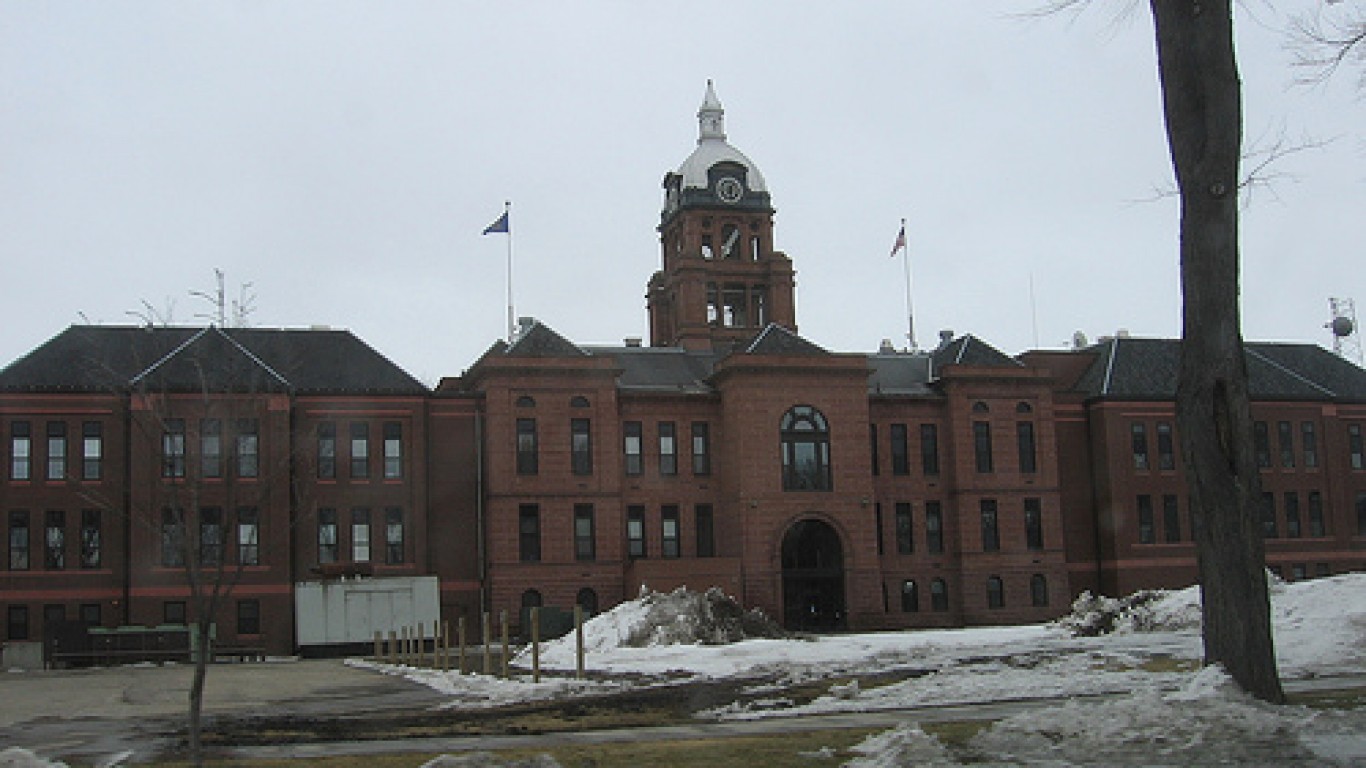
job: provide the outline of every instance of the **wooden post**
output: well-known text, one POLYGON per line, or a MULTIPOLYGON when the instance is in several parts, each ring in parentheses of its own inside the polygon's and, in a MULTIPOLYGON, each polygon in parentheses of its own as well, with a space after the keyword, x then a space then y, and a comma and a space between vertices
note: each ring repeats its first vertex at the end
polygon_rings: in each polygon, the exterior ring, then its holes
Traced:
POLYGON ((398 664, 398 652, 397 631, 390 629, 388 636, 389 644, 388 651, 388 655, 390 664, 398 664))
POLYGON ((443 620, 438 623, 434 622, 434 634, 441 638, 440 642, 441 654, 441 668, 443 672, 448 672, 450 667, 450 641, 449 622, 443 620))
POLYGON ((382 635, 381 631, 375 631, 373 642, 373 653, 372 657, 375 662, 382 662, 383 658, 381 654, 382 646, 382 635))
POLYGON ((492 675, 491 642, 491 617, 489 612, 486 611, 482 613, 482 629, 483 653, 483 674, 488 675, 492 675))
POLYGON ((505 679, 509 677, 509 659, 510 651, 508 614, 506 609, 502 609, 500 613, 501 637, 501 676, 505 679))
POLYGON ((458 655, 458 672, 463 675, 467 670, 466 659, 467 643, 466 618, 462 616, 458 618, 457 627, 458 655))
POLYGON ((584 617, 584 611, 582 605, 574 605, 574 615, 576 647, 576 679, 583 679, 585 671, 585 654, 583 629, 584 617))
POLYGON ((533 678, 534 683, 540 683, 540 665, 539 650, 540 634, 539 607, 532 607, 529 612, 529 619, 531 626, 532 666, 533 678))
POLYGON ((415 666, 421 666, 425 663, 426 657, 426 636, 425 631, 426 627, 424 622, 418 622, 415 628, 415 651, 416 657, 415 666))
POLYGON ((410 641, 410 629, 405 624, 400 631, 400 641, 401 645, 400 656, 400 663, 406 666, 410 664, 410 652, 411 648, 410 641))

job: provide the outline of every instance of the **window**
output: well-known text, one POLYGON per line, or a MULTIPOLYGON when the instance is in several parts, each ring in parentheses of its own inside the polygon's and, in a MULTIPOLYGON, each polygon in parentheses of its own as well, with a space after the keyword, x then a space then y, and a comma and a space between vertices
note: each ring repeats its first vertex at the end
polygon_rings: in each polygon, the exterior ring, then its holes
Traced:
POLYGON ((943 532, 941 504, 937 501, 926 501, 925 507, 926 541, 927 551, 933 554, 943 553, 943 532))
POLYGON ((883 511, 881 502, 875 502, 873 506, 874 510, 874 526, 876 545, 876 552, 881 557, 884 553, 883 511))
POLYGON ((540 518, 538 504, 520 504, 519 509, 519 561, 524 562, 539 562, 541 557, 540 544, 540 518))
POLYGON ((7 625, 6 639, 11 640, 27 640, 30 633, 28 611, 28 607, 23 605, 10 605, 7 610, 7 625))
POLYGON ((402 439, 402 425, 398 422, 387 422, 382 425, 383 447, 383 477, 388 480, 399 479, 403 477, 402 439))
POLYGON ((1277 522, 1274 493, 1265 491, 1262 495, 1263 507, 1263 529, 1264 537, 1269 539, 1278 537, 1277 522))
POLYGON ((1316 428, 1313 422, 1306 421, 1301 423, 1301 446, 1303 454, 1303 460, 1305 468, 1316 468, 1318 464, 1317 447, 1316 428))
POLYGON ((535 418, 523 418, 516 419, 516 466, 518 475, 534 475, 538 473, 538 447, 537 426, 535 418))
POLYGON ((322 479, 334 479, 336 475, 336 457, 337 453, 336 432, 336 424, 332 422, 322 422, 317 425, 317 478, 322 479))
POLYGON ((1288 421, 1279 421, 1278 426, 1278 445, 1281 468, 1293 468, 1295 464, 1292 423, 1288 421))
POLYGON ((666 558, 676 558, 680 556, 679 529, 679 509, 677 505, 664 505, 661 510, 661 532, 662 556, 666 558))
POLYGON ((576 559, 582 561, 591 561, 595 559, 595 539, 594 508, 592 504, 574 504, 574 530, 575 552, 576 559))
POLYGON ((237 510, 237 541, 238 563, 244 566, 254 566, 260 564, 259 521, 258 511, 254 508, 244 507, 237 510))
POLYGON ((697 475, 710 475, 709 426, 708 422, 692 422, 691 427, 693 473, 697 475))
POLYGON ((677 454, 676 425, 672 422, 660 422, 658 426, 660 475, 677 475, 677 454))
POLYGON ((1023 501, 1026 533, 1026 545, 1029 550, 1043 550, 1044 544, 1041 498, 1027 498, 1023 501))
POLYGON ((983 551, 998 551, 1000 547, 997 515, 998 511, 996 501, 991 499, 984 499, 980 501, 981 533, 983 551))
POLYGON ((223 539, 222 509, 214 508, 202 508, 200 512, 199 529, 199 565, 204 566, 217 566, 222 563, 223 539))
POLYGON ((1163 506, 1163 517, 1164 541, 1168 543, 1180 543, 1181 537, 1178 496, 1171 494, 1164 494, 1162 498, 1163 506))
POLYGON ((369 426, 365 423, 356 422, 350 424, 350 477, 358 479, 369 478, 369 426))
POLYGON ((1291 538, 1301 538, 1301 526, 1299 504, 1299 495, 1295 492, 1285 492, 1284 497, 1284 510, 1286 522, 1286 537, 1291 538))
POLYGON ((570 445, 571 453, 571 472, 576 475, 590 475, 593 469, 591 431, 591 420, 584 418, 574 418, 570 422, 571 441, 570 445))
POLYGON ((243 478, 254 478, 259 476, 259 429, 258 422, 253 419, 239 419, 237 423, 236 451, 237 465, 237 476, 243 478))
POLYGON ((890 428, 892 471, 894 475, 909 475, 909 461, 907 437, 907 428, 905 424, 892 424, 890 428))
POLYGON ((96 509, 87 509, 82 511, 81 518, 80 547, 80 567, 84 569, 96 569, 100 567, 102 562, 102 536, 101 513, 96 509))
POLYGON ((322 564, 337 562, 339 557, 338 542, 337 518, 335 509, 321 507, 318 511, 318 545, 319 549, 318 562, 322 564))
POLYGON ((695 509, 696 551, 697 557, 715 557, 714 521, 712 504, 697 504, 695 509))
POLYGON ((913 533, 912 504, 905 502, 896 502, 895 507, 895 525, 897 554, 913 554, 913 533))
POLYGON ((180 567, 185 565, 184 549, 185 539, 183 516, 179 510, 171 509, 163 509, 161 532, 161 565, 167 567, 180 567))
POLYGON ((628 508, 627 519, 627 552, 629 558, 646 558, 645 515, 645 507, 631 504, 628 508))
POLYGON ((1034 574, 1031 578, 1031 604, 1035 607, 1045 607, 1049 605, 1047 578, 1041 574, 1034 574))
POLYGON ((1363 448, 1363 438, 1361 425, 1357 424, 1348 425, 1348 431, 1350 463, 1351 468, 1355 470, 1366 468, 1366 449, 1363 448))
POLYGON ((880 454, 878 442, 878 430, 876 424, 869 424, 870 442, 870 459, 872 475, 876 476, 880 474, 880 454))
POLYGON ((829 431, 825 417, 815 408, 808 406, 797 406, 786 412, 780 426, 783 469, 783 490, 790 491, 831 490, 829 431))
POLYGON ((1019 456, 1020 473, 1032 474, 1037 472, 1037 462, 1034 426, 1033 422, 1017 422, 1017 440, 1019 456))
POLYGON ((1317 491, 1309 491, 1307 500, 1309 531, 1309 536, 1318 538, 1326 536, 1325 520, 1321 493, 1317 491))
POLYGON ((44 528, 45 568, 49 570, 61 570, 65 568, 65 516, 63 511, 47 511, 44 517, 44 528))
POLYGON ((204 478, 218 478, 222 476, 222 446, 221 421, 217 419, 202 419, 200 423, 200 475, 204 478))
POLYGON ((1146 425, 1142 423, 1132 423, 1131 428, 1131 447, 1133 459, 1133 465, 1136 470, 1147 470, 1149 466, 1149 452, 1146 425))
POLYGON ((919 608, 918 593, 917 583, 913 580, 904 580, 901 585, 901 610, 904 612, 918 612, 919 608))
POLYGON ((990 576, 987 580, 987 599, 988 607, 992 609, 998 609, 1003 608, 1005 604, 1004 597, 1003 580, 998 576, 990 576))
POLYGON ((47 461, 46 480, 60 480, 66 478, 67 442, 67 426, 65 422, 47 422, 47 461))
POLYGON ((162 476, 170 478, 181 478, 185 476, 185 425, 183 419, 167 419, 164 424, 162 447, 163 467, 162 476))
POLYGON ((163 623, 170 625, 185 625, 187 622, 186 603, 182 601, 168 601, 163 604, 163 623))
POLYGON ((90 481, 102 479, 102 422, 96 421, 85 421, 82 426, 82 479, 90 481))
POLYGON ((30 540, 29 517, 27 511, 10 511, 8 517, 9 528, 8 530, 9 570, 28 570, 30 566, 30 540))
POLYGON ((351 509, 351 546, 352 550, 351 561, 358 563, 367 563, 371 561, 371 516, 369 508, 359 507, 351 509))
POLYGON ((1155 525, 1153 504, 1151 495, 1138 495, 1137 500, 1138 528, 1138 543, 1143 544, 1155 544, 1155 525))
POLYGON ((921 424, 920 429, 920 441, 922 464, 922 470, 926 476, 934 476, 939 474, 939 464, 937 430, 937 424, 921 424))
POLYGON ((580 395, 570 398, 570 406, 574 408, 587 408, 591 407, 590 401, 585 396, 580 395))
POLYGON ((236 631, 238 635, 255 635, 260 634, 260 602, 255 599, 243 599, 237 601, 237 627, 236 631))
POLYGON ((539 591, 532 589, 528 589, 523 592, 521 598, 521 607, 525 609, 528 608, 538 608, 543 606, 543 598, 539 591))
MULTIPOLYGON (((385 511, 385 542, 386 564, 393 565, 405 563, 405 528, 403 510, 399 507, 387 507, 385 511)), ((538 556, 539 554, 539 537, 538 539, 538 556)))
POLYGON ((977 473, 990 473, 994 471, 994 467, 991 430, 989 422, 981 421, 973 421, 974 449, 977 473))
POLYGON ((947 587, 946 582, 941 578, 936 578, 931 581, 931 592, 932 610, 939 612, 947 611, 949 606, 947 587))
POLYGON ((625 473, 629 476, 637 476, 643 474, 643 427, 641 422, 635 421, 631 421, 623 423, 623 447, 625 458, 625 473))
POLYGON ((599 611, 599 601, 596 592, 590 588, 581 588, 576 594, 575 605, 582 609, 583 615, 587 618, 594 616, 599 611))
POLYGON ((1270 445, 1269 431, 1267 423, 1263 421, 1255 421, 1254 426, 1254 449, 1257 466, 1261 468, 1267 468, 1271 466, 1270 445))
POLYGON ((1172 426, 1169 422, 1159 422, 1156 426, 1158 457, 1158 470, 1169 471, 1175 470, 1174 447, 1174 440, 1172 426))
POLYGON ((11 446, 10 479, 24 481, 31 479, 31 439, 30 426, 27 421, 13 421, 10 428, 11 436, 10 440, 11 446))
POLYGON ((1307 578, 1307 564, 1294 564, 1292 567, 1292 581, 1300 581, 1307 578))
POLYGON ((94 627, 102 625, 101 606, 97 604, 81 604, 79 608, 79 616, 81 623, 87 626, 94 627))

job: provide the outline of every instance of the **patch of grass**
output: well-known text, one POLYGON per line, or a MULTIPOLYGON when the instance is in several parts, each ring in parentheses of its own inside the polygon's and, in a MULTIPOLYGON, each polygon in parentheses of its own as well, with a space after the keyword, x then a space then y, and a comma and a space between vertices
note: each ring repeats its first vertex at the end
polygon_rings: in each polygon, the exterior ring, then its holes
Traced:
POLYGON ((947 748, 951 750, 959 750, 965 748, 970 741, 979 733, 993 725, 994 721, 986 720, 966 721, 921 722, 919 725, 924 732, 935 737, 947 748))
POLYGON ((1341 709, 1353 709, 1366 707, 1366 691, 1360 689, 1313 691, 1287 694, 1287 703, 1300 705, 1316 709, 1336 710, 1341 709))

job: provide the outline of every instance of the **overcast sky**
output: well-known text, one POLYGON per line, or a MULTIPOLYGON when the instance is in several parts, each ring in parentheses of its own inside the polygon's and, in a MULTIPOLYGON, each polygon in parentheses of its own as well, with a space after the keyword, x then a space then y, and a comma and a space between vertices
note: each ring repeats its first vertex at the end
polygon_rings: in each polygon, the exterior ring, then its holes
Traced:
MULTIPOLYGON (((460 373, 506 330, 506 239, 479 234, 512 201, 515 308, 585 345, 648 335, 643 291, 659 260, 660 183, 696 146, 698 109, 710 77, 725 108, 729 140, 759 166, 773 195, 776 242, 795 262, 799 333, 832 351, 874 351, 883 338, 906 345, 906 289, 902 261, 888 257, 902 217, 908 220, 916 336, 925 347, 942 327, 972 333, 1010 353, 1069 344, 1074 332, 1176 337, 1180 330, 1176 201, 1138 202, 1171 185, 1147 7, 1116 24, 1110 0, 1075 20, 1013 18, 1033 2, 637 2, 37 2, 0 0, 0 366, 76 322, 129 323, 146 302, 177 324, 202 323, 216 268, 224 270, 230 299, 250 281, 256 326, 328 325, 350 329, 424 382, 460 373)), ((1288 139, 1332 142, 1282 160, 1278 185, 1256 193, 1243 215, 1244 334, 1248 339, 1308 341, 1328 346, 1329 297, 1366 298, 1362 223, 1366 218, 1366 104, 1353 71, 1318 87, 1296 87, 1283 32, 1286 13, 1314 7, 1314 1, 1254 3, 1239 9, 1239 48, 1249 149, 1288 139)))

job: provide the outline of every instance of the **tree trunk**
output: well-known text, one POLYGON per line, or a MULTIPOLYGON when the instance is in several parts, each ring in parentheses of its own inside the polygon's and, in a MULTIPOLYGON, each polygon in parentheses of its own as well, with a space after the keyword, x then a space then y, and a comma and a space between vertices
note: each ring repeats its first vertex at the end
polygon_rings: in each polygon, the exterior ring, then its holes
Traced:
POLYGON ((1240 84, 1234 51, 1231 0, 1151 0, 1167 133, 1181 201, 1180 244, 1183 303, 1183 336, 1176 407, 1184 465, 1189 483, 1202 594, 1204 662, 1221 664, 1241 688, 1262 700, 1283 702, 1273 647, 1262 526, 1263 502, 1253 443, 1253 431, 1238 300, 1238 168, 1241 149, 1240 84))

